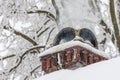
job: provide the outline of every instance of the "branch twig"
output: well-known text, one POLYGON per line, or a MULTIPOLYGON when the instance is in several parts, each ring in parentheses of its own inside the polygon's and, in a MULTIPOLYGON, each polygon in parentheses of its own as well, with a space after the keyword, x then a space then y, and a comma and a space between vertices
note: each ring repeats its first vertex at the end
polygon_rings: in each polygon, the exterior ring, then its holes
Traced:
POLYGON ((47 45, 47 43, 49 40, 50 36, 52 32, 55 28, 55 27, 50 30, 52 31, 50 31, 47 39, 45 45, 47 45))
POLYGON ((19 60, 17 64, 18 65, 16 65, 12 68, 11 68, 9 72, 11 72, 17 68, 21 63, 23 61, 23 57, 27 54, 32 50, 36 49, 37 50, 40 48, 45 48, 45 46, 36 46, 32 48, 26 51, 24 51, 26 52, 21 55, 23 56, 19 56, 19 60))
POLYGON ((0 58, 0 62, 2 60, 6 60, 4 59, 10 58, 15 56, 17 55, 14 54, 6 56, 1 59, 0 58))
POLYGON ((37 35, 37 37, 39 37, 46 31, 51 27, 47 27, 47 28, 37 35))
MULTIPOLYGON (((31 69, 30 75, 32 75, 35 70, 39 68, 40 68, 41 65, 38 66, 32 70, 31 69)), ((25 80, 27 80, 29 76, 28 74, 24 79, 25 80)))

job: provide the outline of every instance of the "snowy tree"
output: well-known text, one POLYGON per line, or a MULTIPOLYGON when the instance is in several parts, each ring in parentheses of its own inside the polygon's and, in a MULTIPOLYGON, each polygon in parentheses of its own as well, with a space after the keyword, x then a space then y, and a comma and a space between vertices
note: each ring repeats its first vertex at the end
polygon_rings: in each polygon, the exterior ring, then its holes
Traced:
POLYGON ((52 42, 51 42, 54 36, 50 36, 52 35, 50 34, 55 35, 51 32, 55 31, 55 28, 57 24, 57 19, 56 19, 54 6, 52 2, 54 2, 54 0, 53 1, 49 0, 25 0, 0 0, 0 49, 0 79, 3 80, 12 80, 16 79, 16 80, 20 79, 21 80, 28 79, 32 79, 38 76, 39 75, 41 75, 37 72, 40 71, 40 63, 39 59, 37 55, 42 51, 44 50, 51 45, 52 42), (39 69, 38 70, 38 71, 35 70, 39 69))
POLYGON ((99 50, 105 51, 106 53, 111 54, 112 57, 117 55, 120 50, 120 46, 119 25, 120 21, 119 20, 119 8, 120 4, 119 0, 104 0, 106 1, 100 0, 75 0, 77 1, 69 0, 0 0, 0 80, 30 80, 36 78, 41 75, 40 70, 40 63, 39 58, 37 55, 41 53, 43 51, 52 46, 53 40, 58 31, 65 27, 72 27, 78 29, 80 29, 84 27, 89 29, 93 31, 97 38, 99 50))

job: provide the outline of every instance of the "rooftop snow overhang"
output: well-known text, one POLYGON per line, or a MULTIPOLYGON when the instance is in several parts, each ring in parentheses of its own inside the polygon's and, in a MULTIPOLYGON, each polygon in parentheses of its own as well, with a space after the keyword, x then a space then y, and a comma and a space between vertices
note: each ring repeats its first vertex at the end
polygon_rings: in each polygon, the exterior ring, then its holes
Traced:
POLYGON ((104 57, 108 59, 110 59, 110 55, 107 54, 102 51, 100 51, 97 49, 93 47, 88 44, 78 41, 71 41, 64 43, 50 48, 47 50, 46 50, 38 55, 38 57, 44 56, 50 54, 54 53, 65 50, 65 49, 76 46, 79 46, 91 51, 92 52, 99 55, 104 57))

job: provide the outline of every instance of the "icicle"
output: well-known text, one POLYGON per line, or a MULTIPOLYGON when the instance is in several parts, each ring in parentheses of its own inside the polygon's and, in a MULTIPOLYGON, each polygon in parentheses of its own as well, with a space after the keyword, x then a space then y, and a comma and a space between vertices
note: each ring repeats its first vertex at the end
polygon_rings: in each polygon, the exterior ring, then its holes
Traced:
POLYGON ((77 59, 76 58, 77 49, 76 51, 76 49, 72 49, 74 50, 74 55, 73 60, 77 59))
POLYGON ((60 58, 60 53, 58 53, 58 63, 60 66, 61 68, 62 66, 60 58))

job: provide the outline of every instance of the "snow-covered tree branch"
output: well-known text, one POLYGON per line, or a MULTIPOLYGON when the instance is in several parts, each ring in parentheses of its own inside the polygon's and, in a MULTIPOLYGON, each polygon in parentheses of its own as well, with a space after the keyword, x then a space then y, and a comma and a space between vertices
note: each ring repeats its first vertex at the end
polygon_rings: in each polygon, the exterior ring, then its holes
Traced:
POLYGON ((1 2, 0 0, 0 49, 0 79, 3 80, 12 80, 19 79, 21 80, 32 79, 40 75, 40 69, 37 68, 40 67, 40 63, 39 58, 37 55, 41 53, 46 47, 46 46, 52 44, 50 43, 53 43, 48 41, 54 38, 52 37, 51 36, 51 32, 52 33, 56 26, 56 17, 54 14, 54 9, 51 1, 47 1, 30 0, 32 1, 25 0, 27 1, 21 0, 17 0, 13 1, 13 0, 6 1, 2 0, 1 2), (48 4, 48 6, 43 5, 45 4, 48 4))

